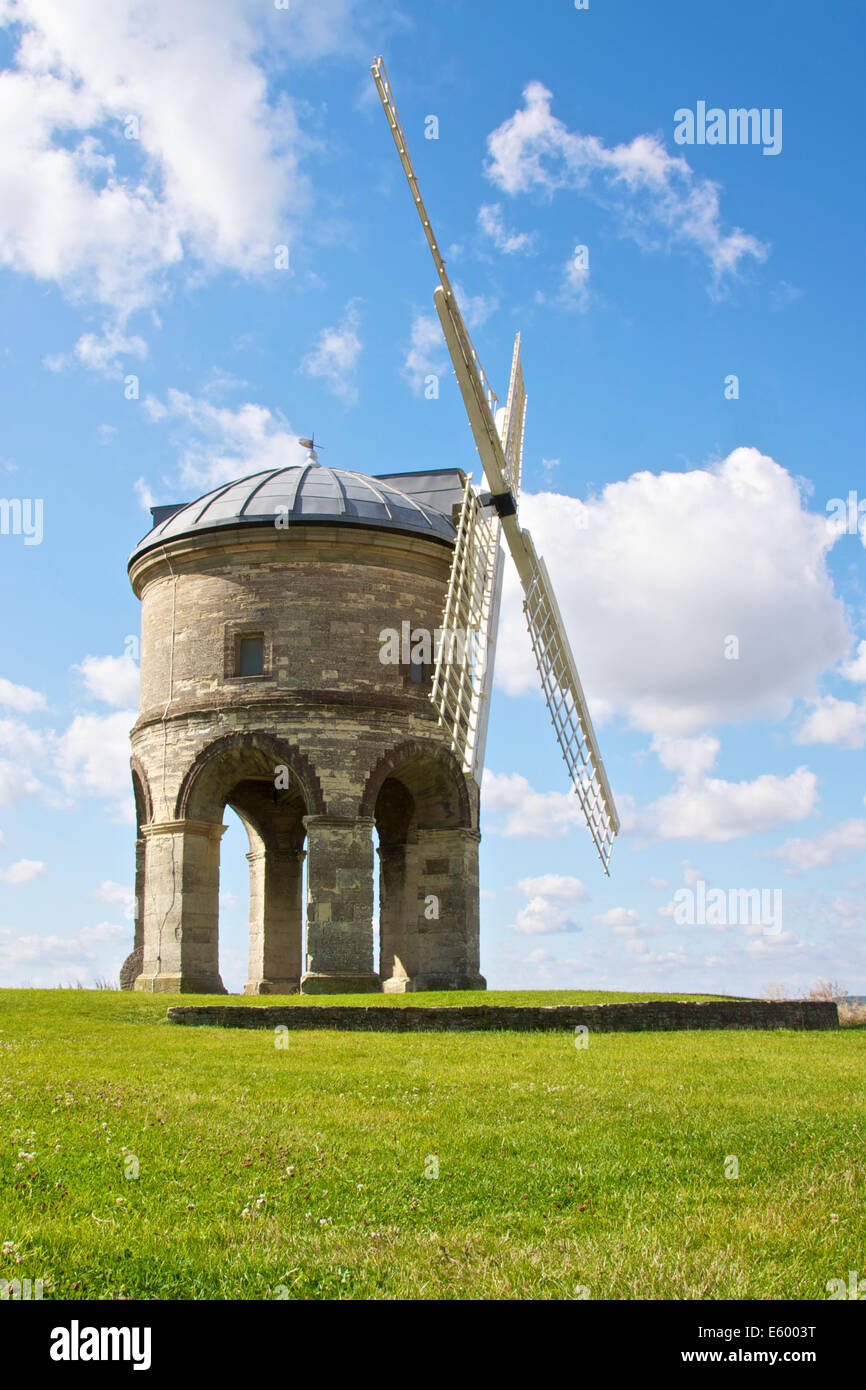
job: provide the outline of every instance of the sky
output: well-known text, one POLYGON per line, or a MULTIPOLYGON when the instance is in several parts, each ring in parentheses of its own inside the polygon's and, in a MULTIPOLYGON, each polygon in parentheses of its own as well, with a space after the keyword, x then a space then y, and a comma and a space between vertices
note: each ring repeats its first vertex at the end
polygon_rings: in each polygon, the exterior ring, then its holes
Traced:
MULTIPOLYGON (((457 466, 482 476, 432 305, 436 276, 368 69, 384 54, 425 200, 486 373, 505 397, 514 334, 520 329, 529 403, 520 519, 549 564, 623 824, 606 879, 580 817, 539 691, 514 575, 507 570, 482 802, 482 969, 491 987, 803 993, 820 978, 865 995, 866 481, 864 466, 861 90, 866 31, 863 5, 618 0, 438 1, 397 5, 361 0, 0 0, 0 985, 52 986, 115 976, 132 943, 133 810, 127 740, 136 713, 138 605, 126 579, 126 558, 150 525, 149 506, 192 499, 222 482, 297 459, 297 437, 315 431, 324 464, 372 474, 457 466), (731 111, 759 113, 752 132, 731 111)), ((230 990, 245 980, 247 895, 244 833, 231 812, 223 849, 220 964, 230 990)))

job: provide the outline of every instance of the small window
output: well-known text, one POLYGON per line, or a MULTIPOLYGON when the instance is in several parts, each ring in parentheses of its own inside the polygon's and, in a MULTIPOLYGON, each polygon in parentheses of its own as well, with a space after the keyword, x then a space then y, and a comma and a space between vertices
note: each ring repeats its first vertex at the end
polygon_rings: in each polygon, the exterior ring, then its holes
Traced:
POLYGON ((237 671, 239 676, 261 676, 264 671, 264 639, 262 635, 242 636, 238 639, 238 654, 237 671))
POLYGON ((411 683, 419 684, 423 682, 424 676, 424 667, 423 663, 413 659, 410 666, 411 683))

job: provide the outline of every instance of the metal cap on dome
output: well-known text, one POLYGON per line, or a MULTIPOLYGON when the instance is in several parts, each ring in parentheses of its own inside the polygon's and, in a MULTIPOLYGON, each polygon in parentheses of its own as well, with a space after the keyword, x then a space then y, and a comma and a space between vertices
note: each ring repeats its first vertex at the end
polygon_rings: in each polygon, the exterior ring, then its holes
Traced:
POLYGON ((315 436, 314 433, 311 439, 299 438, 299 444, 309 450, 305 463, 312 465, 318 465, 319 459, 315 443, 315 436))

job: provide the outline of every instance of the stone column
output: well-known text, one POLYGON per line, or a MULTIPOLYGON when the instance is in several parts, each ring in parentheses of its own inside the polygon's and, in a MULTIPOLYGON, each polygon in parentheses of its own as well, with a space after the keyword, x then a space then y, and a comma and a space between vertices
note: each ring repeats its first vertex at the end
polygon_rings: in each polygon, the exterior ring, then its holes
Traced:
POLYGON ((380 975, 384 993, 403 993, 412 990, 412 981, 418 972, 418 918, 417 847, 415 843, 389 844, 381 841, 378 852, 380 861, 380 975))
POLYGON ((413 984, 414 990, 463 989, 486 989, 486 982, 479 972, 479 915, 478 858, 479 832, 468 829, 424 829, 418 831, 418 866, 417 913, 419 946, 418 971, 413 984))
POLYGON ((301 981, 301 993, 379 992, 381 983, 374 970, 372 917, 373 907, 373 819, 313 815, 303 818, 308 838, 308 884, 306 970, 301 981))
POLYGON ((280 851, 262 848, 250 852, 246 856, 250 864, 250 913, 249 978, 244 988, 244 994, 290 994, 298 992, 301 978, 303 913, 302 886, 303 863, 306 856, 303 851, 280 851))
POLYGON ((226 993, 219 975, 218 943, 219 895, 219 846, 226 827, 217 823, 183 820, 144 825, 141 831, 146 847, 142 969, 133 988, 149 992, 226 993))

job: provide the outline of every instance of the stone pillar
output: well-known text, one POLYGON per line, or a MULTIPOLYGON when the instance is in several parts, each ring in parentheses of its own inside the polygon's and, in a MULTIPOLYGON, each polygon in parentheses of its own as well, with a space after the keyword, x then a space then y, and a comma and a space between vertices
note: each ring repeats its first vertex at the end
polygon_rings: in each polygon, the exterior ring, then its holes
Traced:
POLYGON ((250 909, 249 978, 244 988, 244 994, 290 994, 299 992, 302 962, 303 905, 302 895, 303 851, 280 851, 262 848, 250 852, 246 856, 250 864, 250 909))
POLYGON ((306 970, 301 981, 301 993, 379 992, 381 983, 374 970, 372 917, 373 907, 373 819, 312 815, 303 818, 308 838, 308 884, 306 970))
POLYGON ((218 943, 219 895, 219 846, 226 827, 217 823, 183 820, 144 825, 141 832, 146 846, 142 968, 133 988, 147 992, 226 993, 219 975, 218 943))
POLYGON ((412 986, 413 990, 486 989, 486 982, 479 972, 479 914, 478 859, 479 832, 468 829, 424 829, 418 831, 418 862, 417 913, 419 946, 418 971, 412 986))
POLYGON ((146 845, 143 837, 135 841, 135 872, 133 909, 134 913, 134 935, 133 950, 124 961, 120 973, 120 989, 133 990, 136 979, 142 971, 143 951, 144 907, 146 852, 146 845))
POLYGON ((412 990, 412 982, 418 971, 418 915, 417 848, 415 843, 389 844, 381 841, 378 852, 380 861, 380 974, 384 993, 403 993, 412 990))

